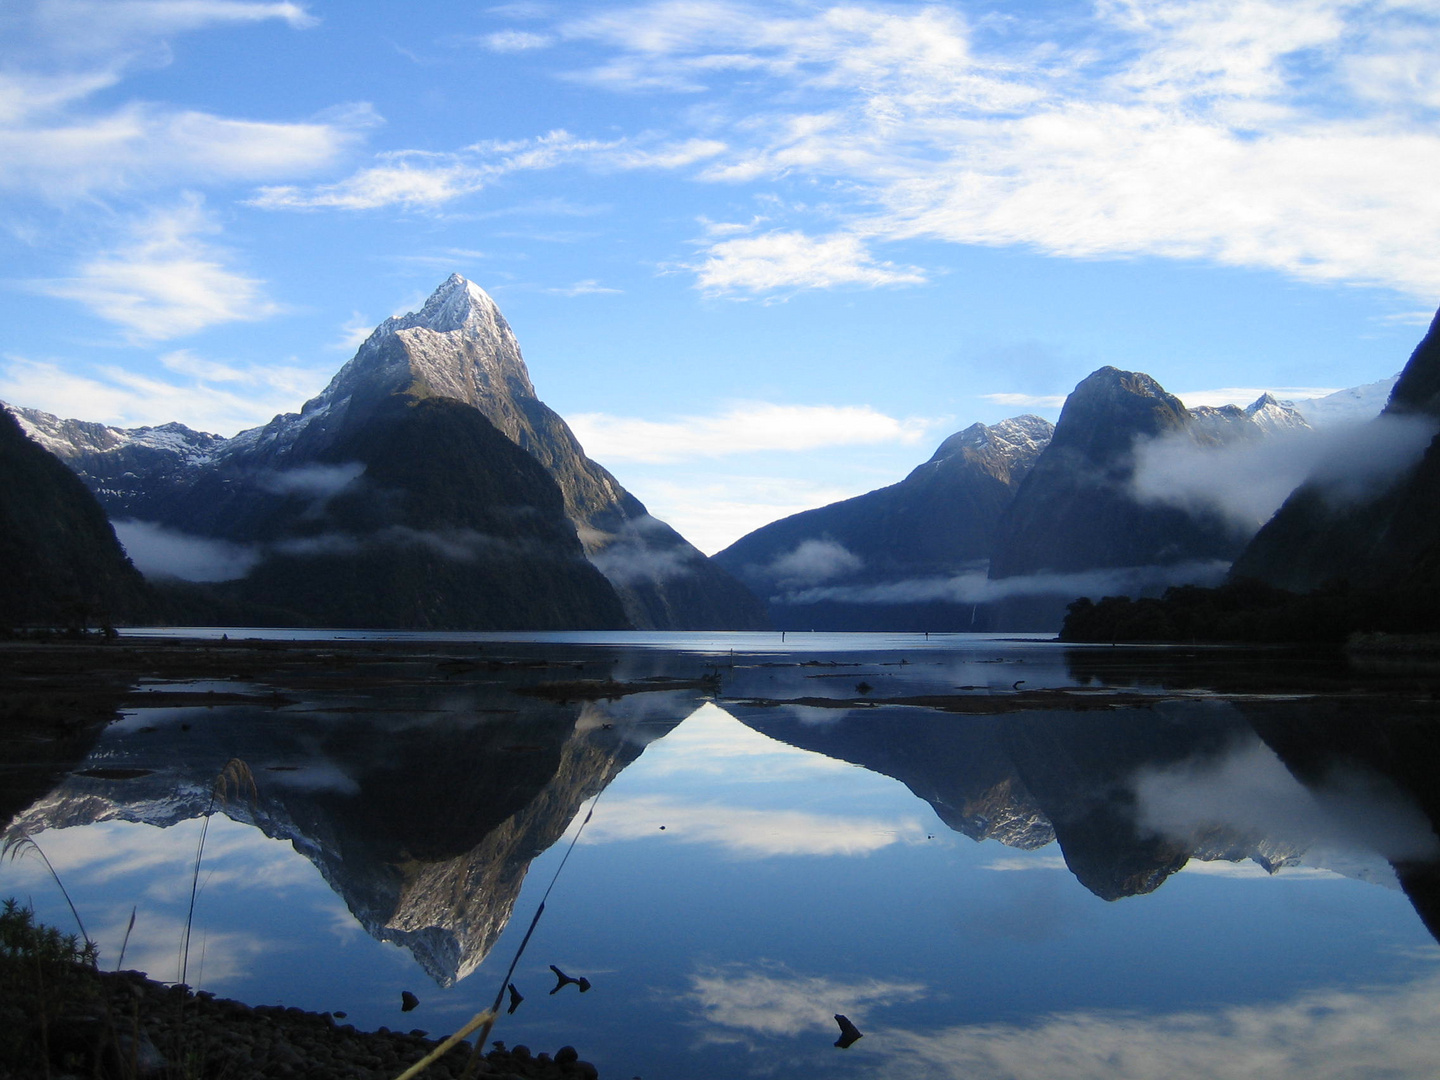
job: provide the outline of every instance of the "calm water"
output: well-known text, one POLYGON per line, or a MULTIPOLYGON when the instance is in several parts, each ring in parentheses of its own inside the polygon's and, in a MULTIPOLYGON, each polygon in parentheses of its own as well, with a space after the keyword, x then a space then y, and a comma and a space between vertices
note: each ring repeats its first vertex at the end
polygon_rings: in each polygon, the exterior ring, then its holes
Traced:
MULTIPOLYGON (((150 687, 222 695, 221 704, 128 708, 65 782, 17 818, 57 867, 108 964, 115 964, 132 906, 137 916, 123 965, 175 980, 197 842, 214 778, 232 757, 248 763, 257 790, 222 801, 206 835, 188 981, 228 997, 347 1012, 350 1023, 447 1033, 492 1000, 546 889, 550 899, 512 979, 525 1000, 492 1037, 549 1051, 570 1042, 608 1078, 849 1077, 1432 1077, 1440 1071, 1440 950, 1423 920, 1440 911, 1431 700, 1415 676, 1349 673, 1332 658, 1071 650, 1047 641, 962 635, 590 634, 404 636, 415 656, 397 665, 339 651, 327 667, 150 687), (553 681, 696 679, 716 681, 590 701, 514 692, 553 681), (865 1038, 837 1050, 835 1013, 847 1014, 865 1038), (593 985, 553 993, 552 965, 593 985), (400 991, 414 991, 422 1005, 402 1015, 400 991)), ((44 920, 65 926, 70 915, 37 858, 0 864, 0 893, 31 899, 44 920)))

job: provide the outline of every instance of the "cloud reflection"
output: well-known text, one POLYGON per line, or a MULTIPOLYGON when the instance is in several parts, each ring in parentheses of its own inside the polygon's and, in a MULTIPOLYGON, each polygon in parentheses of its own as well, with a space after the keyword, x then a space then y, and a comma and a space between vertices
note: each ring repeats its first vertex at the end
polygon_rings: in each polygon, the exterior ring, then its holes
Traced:
POLYGON ((835 1032, 834 1014, 843 1013, 862 1024, 867 1008, 914 1001, 926 996, 924 983, 886 981, 872 978, 848 982, 833 978, 794 975, 781 966, 757 970, 739 965, 692 974, 689 998, 712 1027, 721 1029, 708 1031, 706 1041, 740 1041, 744 1035, 789 1036, 808 1031, 835 1032))
POLYGON ((811 777, 853 770, 853 766, 820 754, 798 749, 762 734, 740 722, 718 705, 708 702, 699 707, 677 727, 647 749, 643 769, 650 776, 672 776, 680 773, 722 777, 729 781, 764 783, 811 777))
POLYGON ((923 843, 926 835, 917 818, 890 819, 820 814, 789 810, 768 810, 709 803, 695 803, 658 795, 642 795, 604 801, 580 842, 592 844, 665 836, 670 842, 713 845, 738 858, 808 855, 864 855, 898 843, 923 843))
MULTIPOLYGON (((189 842, 175 843, 174 830, 182 827, 198 840, 199 821, 166 829, 132 822, 104 821, 82 827, 49 829, 36 838, 74 898, 108 966, 118 961, 132 905, 136 908, 136 922, 125 952, 124 967, 146 971, 158 979, 175 979, 196 850, 189 842)), ((206 836, 195 931, 191 949, 191 981, 219 982, 247 974, 255 957, 283 946, 277 941, 242 930, 209 930, 207 910, 214 897, 223 896, 230 900, 240 891, 259 890, 269 901, 314 881, 319 873, 286 842, 268 838, 253 827, 215 814, 206 836)), ((53 898, 56 889, 40 859, 23 858, 3 864, 5 894, 53 898)))
POLYGON ((1436 858, 1440 844, 1422 812, 1383 778, 1357 771, 1332 773, 1323 783, 1309 787, 1300 784, 1270 748, 1255 738, 1235 744, 1222 756, 1139 772, 1134 780, 1138 827, 1183 842, 1192 842, 1217 827, 1290 845, 1300 851, 1322 845, 1344 851, 1375 852, 1390 860, 1436 858))
POLYGON ((1320 990, 1282 1002, 1153 1016, 1081 1012, 1052 1016, 1032 1025, 998 1023, 955 1027, 932 1032, 876 1030, 871 1049, 884 1042, 887 1055, 876 1062, 871 1075, 909 1080, 1010 1080, 1021 1077, 1063 1080, 1339 1080, 1359 1077, 1430 1078, 1440 1073, 1440 1029, 1433 1020, 1440 1012, 1440 977, 1432 976, 1394 987, 1320 990))

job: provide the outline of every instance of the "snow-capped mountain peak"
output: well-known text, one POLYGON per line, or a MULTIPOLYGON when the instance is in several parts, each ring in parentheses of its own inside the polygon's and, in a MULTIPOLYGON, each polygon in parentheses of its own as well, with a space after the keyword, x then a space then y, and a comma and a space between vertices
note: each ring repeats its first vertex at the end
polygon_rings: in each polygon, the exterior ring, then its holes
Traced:
POLYGON ((482 328, 509 334, 509 328, 494 301, 482 288, 457 273, 453 274, 429 296, 419 311, 391 317, 377 327, 375 334, 386 335, 408 329, 423 329, 438 333, 449 333, 462 330, 482 328))
POLYGON ((1306 430, 1312 427, 1297 408, 1291 404, 1278 401, 1274 396, 1267 392, 1243 410, 1246 417, 1270 434, 1278 433, 1283 431, 1306 430))

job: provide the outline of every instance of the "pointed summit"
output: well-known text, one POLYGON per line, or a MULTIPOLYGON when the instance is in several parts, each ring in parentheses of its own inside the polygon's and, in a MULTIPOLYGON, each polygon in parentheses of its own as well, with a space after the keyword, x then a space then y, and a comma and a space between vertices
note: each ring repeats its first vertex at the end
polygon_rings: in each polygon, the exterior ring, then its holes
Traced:
POLYGON ((457 273, 453 274, 433 292, 419 311, 389 318, 377 328, 377 333, 419 328, 439 333, 448 333, 469 329, 487 330, 513 336, 494 300, 479 286, 457 273))
POLYGON ((557 484, 589 560, 610 580, 636 628, 694 629, 757 628, 767 624, 760 603, 678 534, 654 518, 609 472, 588 458, 566 423, 537 397, 516 338, 491 296, 456 272, 440 285, 419 310, 383 321, 321 394, 305 404, 299 416, 279 417, 264 429, 238 435, 235 441, 269 455, 301 459, 324 452, 398 395, 411 401, 449 400, 474 408, 505 437, 540 463, 557 484))

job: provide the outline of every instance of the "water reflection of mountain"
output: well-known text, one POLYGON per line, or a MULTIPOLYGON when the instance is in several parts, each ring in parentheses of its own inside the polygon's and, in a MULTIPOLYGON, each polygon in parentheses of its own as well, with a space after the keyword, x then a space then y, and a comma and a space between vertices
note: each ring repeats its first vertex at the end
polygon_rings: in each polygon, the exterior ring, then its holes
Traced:
POLYGON ((227 760, 237 757, 249 763, 258 784, 256 801, 230 799, 223 808, 227 815, 286 841, 312 861, 370 934, 408 948, 436 981, 446 985, 470 973, 485 957, 509 919, 530 862, 559 838, 585 800, 599 792, 652 741, 699 705, 693 692, 652 693, 602 702, 554 702, 511 694, 501 684, 452 686, 438 680, 389 697, 341 696, 271 709, 249 705, 143 710, 106 732, 80 769, 12 822, 29 833, 114 819, 165 826, 201 815, 209 805, 211 784, 227 760))
MULTIPOLYGON (((860 666, 766 662, 724 666, 729 711, 763 735, 895 778, 928 803, 948 826, 972 838, 1033 850, 1056 840, 1072 873, 1093 893, 1110 900, 1152 891, 1189 861, 1252 860, 1267 870, 1301 862, 1403 887, 1432 932, 1440 931, 1439 791, 1430 783, 1440 759, 1432 702, 1403 680, 1380 687, 1332 674, 1316 696, 1302 697, 1263 661, 1259 683, 1235 678, 1236 661, 1189 658, 1166 674, 1104 649, 1059 668, 1033 656, 1024 671, 1031 683, 1072 688, 1011 695, 1009 674, 966 699, 980 711, 957 713, 909 705, 847 706, 860 666), (756 692, 811 701, 807 706, 763 705, 756 692), (1134 700, 1104 688, 1143 688, 1134 700)), ((16 819, 31 832, 110 819, 169 825, 204 813, 213 779, 231 757, 245 759, 257 777, 258 801, 228 804, 225 812, 293 845, 312 861, 372 936, 404 945, 441 984, 463 977, 484 959, 508 920, 531 860, 557 840, 582 804, 704 700, 705 689, 660 691, 584 703, 513 694, 514 686, 543 679, 643 679, 659 675, 694 677, 706 668, 699 658, 659 650, 627 654, 535 647, 533 656, 498 666, 481 657, 398 656, 381 679, 353 657, 339 657, 335 670, 192 684, 157 682, 164 694, 106 731, 77 771, 16 819), (194 697, 214 689, 216 705, 198 708, 194 697)), ((889 694, 936 693, 976 674, 953 657, 918 665, 879 655, 863 669, 889 694)))
POLYGON ((1431 932, 1440 938, 1440 845, 1436 839, 1440 797, 1432 779, 1440 762, 1440 738, 1428 701, 1293 699, 1163 700, 1142 707, 1079 711, 1035 710, 995 716, 957 715, 883 705, 817 718, 815 708, 731 706, 738 719, 770 737, 896 778, 932 806, 946 825, 976 840, 992 839, 1026 850, 1057 840, 1068 868, 1087 889, 1108 901, 1153 891, 1190 861, 1252 860, 1269 872, 1297 862, 1402 886, 1431 932))

